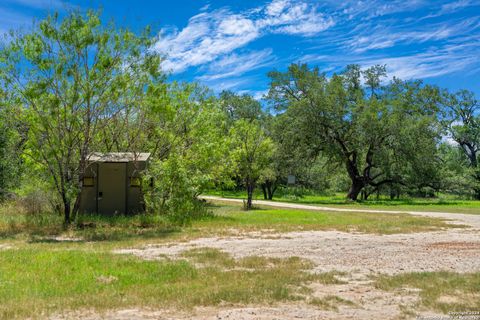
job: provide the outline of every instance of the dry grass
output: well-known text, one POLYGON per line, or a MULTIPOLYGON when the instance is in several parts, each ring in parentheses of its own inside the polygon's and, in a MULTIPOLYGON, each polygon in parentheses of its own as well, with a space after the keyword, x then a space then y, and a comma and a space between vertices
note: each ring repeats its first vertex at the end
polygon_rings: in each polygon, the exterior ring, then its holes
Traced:
POLYGON ((340 305, 351 306, 349 307, 356 306, 356 304, 355 303, 349 300, 333 295, 328 295, 321 298, 313 298, 309 300, 309 304, 315 305, 321 309, 325 310, 329 310, 338 311, 338 306, 340 305))
POLYGON ((451 272, 415 272, 391 276, 381 276, 376 279, 375 286, 380 289, 395 291, 402 290, 406 288, 415 288, 420 289, 420 303, 419 307, 436 310, 446 313, 450 312, 473 311, 480 311, 480 272, 463 274, 451 272))

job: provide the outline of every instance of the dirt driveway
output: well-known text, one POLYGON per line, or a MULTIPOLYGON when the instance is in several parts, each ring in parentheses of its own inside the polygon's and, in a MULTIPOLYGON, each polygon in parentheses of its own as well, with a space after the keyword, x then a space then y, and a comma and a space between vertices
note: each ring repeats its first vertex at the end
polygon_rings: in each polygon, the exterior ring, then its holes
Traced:
MULTIPOLYGON (((188 314, 180 314, 164 315, 162 319, 266 319, 406 319, 415 317, 404 312, 405 309, 415 310, 415 305, 419 300, 418 292, 412 289, 394 293, 381 291, 372 286, 371 276, 381 274, 395 274, 418 271, 438 271, 469 272, 480 271, 480 215, 456 214, 433 212, 407 212, 416 215, 452 219, 451 223, 469 225, 471 228, 454 228, 443 231, 388 235, 378 235, 329 231, 310 231, 263 235, 256 232, 227 237, 202 238, 183 243, 175 243, 160 245, 153 244, 140 248, 123 249, 115 252, 123 254, 132 254, 144 259, 161 259, 166 256, 175 257, 186 250, 206 247, 220 249, 238 258, 248 256, 288 257, 295 256, 311 260, 315 265, 314 272, 339 271, 346 272, 345 284, 333 285, 313 284, 314 296, 320 298, 331 295, 354 302, 354 305, 340 306, 337 311, 322 310, 301 302, 268 306, 259 306, 204 308, 198 308, 188 314)), ((399 212, 397 211, 344 209, 335 209, 285 203, 257 201, 256 204, 311 210, 378 212, 399 212)), ((133 311, 124 310, 127 314, 134 315, 139 319, 154 319, 156 311, 137 310, 133 311)), ((424 311, 419 313, 424 316, 436 316, 433 312, 424 311)), ((121 314, 113 313, 108 318, 123 319, 121 314)), ((214 198, 221 201, 241 202, 241 200, 214 198)))

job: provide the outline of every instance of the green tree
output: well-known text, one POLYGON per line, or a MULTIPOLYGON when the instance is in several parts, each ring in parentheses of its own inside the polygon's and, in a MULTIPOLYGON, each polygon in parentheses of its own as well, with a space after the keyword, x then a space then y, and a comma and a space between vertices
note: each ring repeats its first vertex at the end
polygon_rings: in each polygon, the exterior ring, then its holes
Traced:
POLYGON ((16 106, 11 104, 7 95, 0 88, 0 200, 4 198, 5 195, 19 184, 23 166, 21 155, 24 146, 26 130, 26 127, 14 117, 11 116, 21 111, 16 106))
POLYGON ((229 91, 222 91, 219 98, 221 103, 222 108, 226 114, 230 125, 234 122, 242 119, 250 121, 259 120, 257 121, 263 122, 267 116, 267 115, 262 108, 261 104, 251 96, 247 94, 239 95, 233 92, 229 91))
POLYGON ((252 208, 253 193, 257 183, 265 174, 269 174, 268 169, 271 164, 272 158, 275 148, 272 140, 268 137, 260 124, 256 120, 250 121, 243 119, 236 121, 231 129, 230 134, 232 138, 232 154, 236 163, 237 173, 243 181, 247 192, 247 198, 246 209, 248 210, 252 208))
POLYGON ((146 189, 148 210, 165 214, 177 222, 184 223, 205 211, 197 197, 205 190, 225 180, 231 173, 232 163, 228 156, 229 138, 225 133, 226 129, 226 118, 218 100, 211 96, 208 91, 196 84, 184 84, 178 85, 174 83, 165 90, 160 87, 147 93, 147 102, 145 106, 145 135, 142 139, 144 149, 152 152, 154 160, 150 165, 146 179, 153 179, 153 184, 146 189))
POLYGON ((311 69, 306 65, 291 64, 287 72, 270 72, 271 88, 269 92, 269 99, 275 108, 290 126, 292 135, 289 139, 298 145, 302 145, 305 157, 313 158, 321 154, 336 163, 343 164, 351 182, 347 197, 352 200, 356 200, 363 189, 369 187, 374 190, 385 184, 404 183, 404 178, 399 170, 394 170, 394 163, 403 168, 416 161, 427 161, 435 156, 418 151, 420 145, 435 146, 439 138, 439 129, 437 123, 438 99, 438 90, 418 82, 409 83, 396 80, 387 86, 380 86, 385 68, 377 65, 361 72, 358 66, 349 66, 343 74, 334 74, 330 79, 317 68, 311 69), (363 76, 367 87, 361 86, 363 76))
POLYGON ((447 95, 446 102, 448 110, 447 127, 449 133, 452 139, 459 145, 467 159, 472 173, 472 177, 475 181, 474 189, 475 195, 475 199, 480 200, 480 166, 479 162, 480 146, 480 104, 472 92, 466 90, 462 90, 454 94, 447 95))
POLYGON ((474 192, 476 181, 472 177, 475 173, 474 169, 469 165, 469 161, 467 157, 465 157, 464 151, 455 144, 444 142, 439 145, 438 152, 441 163, 440 162, 441 189, 445 192, 461 196, 475 196, 474 192))
POLYGON ((62 20, 55 14, 50 16, 35 26, 31 32, 24 34, 16 34, 11 41, 3 45, 0 56, 0 78, 8 91, 15 94, 18 104, 23 106, 29 127, 28 143, 26 153, 31 159, 39 163, 51 179, 62 204, 65 223, 69 223, 79 207, 81 180, 87 164, 88 156, 91 151, 101 151, 105 149, 100 136, 102 129, 115 119, 131 116, 137 105, 141 104, 145 92, 152 83, 161 82, 164 78, 159 72, 160 57, 149 49, 153 40, 147 32, 138 37, 129 30, 116 28, 113 23, 106 25, 102 24, 98 13, 89 11, 89 13, 71 12, 62 20))

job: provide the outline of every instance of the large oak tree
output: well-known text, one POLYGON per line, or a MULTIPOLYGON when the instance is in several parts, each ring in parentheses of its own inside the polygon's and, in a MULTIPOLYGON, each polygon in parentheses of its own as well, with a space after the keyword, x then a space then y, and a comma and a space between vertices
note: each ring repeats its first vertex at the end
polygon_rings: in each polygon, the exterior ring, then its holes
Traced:
POLYGON ((366 186, 375 189, 385 184, 405 184, 405 170, 423 170, 426 164, 435 164, 435 146, 440 137, 437 116, 439 101, 438 89, 424 85, 420 82, 403 82, 396 79, 385 87, 381 85, 386 72, 384 66, 374 66, 362 71, 359 66, 351 65, 342 73, 328 77, 317 68, 310 69, 307 65, 292 64, 286 72, 270 72, 271 84, 269 99, 281 117, 287 118, 292 145, 297 146, 305 156, 313 158, 321 154, 343 165, 351 182, 347 197, 355 201, 366 186))

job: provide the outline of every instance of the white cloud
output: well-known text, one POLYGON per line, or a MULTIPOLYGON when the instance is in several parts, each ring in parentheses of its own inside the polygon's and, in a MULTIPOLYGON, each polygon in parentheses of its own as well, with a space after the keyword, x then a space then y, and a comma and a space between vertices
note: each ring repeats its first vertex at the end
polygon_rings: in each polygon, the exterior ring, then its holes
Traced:
POLYGON ((428 52, 409 56, 393 57, 380 59, 361 63, 366 67, 376 64, 386 64, 389 75, 397 77, 405 80, 430 78, 444 75, 463 70, 470 65, 476 62, 476 58, 469 56, 460 56, 447 52, 428 52))
POLYGON ((210 64, 208 68, 208 72, 204 75, 197 78, 198 80, 209 81, 230 77, 238 77, 249 71, 252 71, 270 64, 273 60, 271 49, 264 49, 264 50, 253 52, 247 54, 239 55, 234 53, 224 57, 210 64))
POLYGON ((235 78, 233 79, 229 78, 227 79, 219 79, 218 81, 212 82, 209 83, 215 92, 220 92, 224 90, 228 90, 237 89, 240 87, 243 87, 250 84, 253 80, 249 78, 235 78))
POLYGON ((452 2, 444 4, 443 4, 441 8, 440 13, 441 14, 451 13, 469 6, 473 5, 473 2, 469 0, 461 0, 452 2))
POLYGON ((429 2, 422 0, 390 0, 386 2, 381 0, 371 0, 367 1, 349 0, 340 1, 336 0, 325 0, 335 5, 336 5, 347 19, 352 20, 367 20, 378 17, 395 14, 396 13, 413 11, 429 2))
POLYGON ((295 3, 284 0, 275 0, 267 6, 265 10, 266 14, 264 18, 258 21, 259 26, 262 27, 270 28, 271 32, 306 36, 316 34, 329 28, 335 24, 331 17, 327 17, 319 12, 317 8, 307 3, 301 2, 295 3))
POLYGON ((287 0, 275 0, 268 4, 265 10, 266 14, 269 16, 277 16, 283 12, 287 7, 289 3, 289 1, 287 0))
POLYGON ((268 94, 269 90, 267 89, 268 90, 254 91, 249 93, 252 95, 255 100, 261 100, 265 97, 264 96, 268 94))
POLYGON ((163 69, 175 73, 181 72, 192 66, 198 66, 210 63, 227 55, 255 40, 269 33, 277 33, 304 36, 310 36, 318 33, 332 26, 333 20, 324 16, 317 7, 305 2, 295 2, 291 0, 274 0, 267 5, 243 12, 233 13, 226 9, 222 9, 209 12, 203 12, 191 18, 185 28, 181 30, 171 30, 163 29, 160 33, 160 38, 155 47, 160 52, 167 56, 162 65, 163 69))
POLYGON ((430 24, 420 30, 414 31, 396 31, 384 26, 378 26, 372 29, 368 29, 368 33, 364 32, 346 41, 346 46, 355 52, 360 53, 372 50, 392 47, 398 44, 423 43, 430 41, 436 41, 448 39, 450 40, 467 32, 474 33, 479 27, 479 18, 472 18, 460 21, 450 25, 444 23, 430 24))
POLYGON ((163 68, 174 73, 181 72, 191 66, 196 66, 210 62, 214 60, 219 56, 229 53, 238 48, 242 47, 258 37, 258 31, 251 21, 239 14, 234 15, 225 10, 222 10, 211 13, 202 13, 191 18, 187 26, 182 31, 174 30, 172 33, 166 30, 162 30, 159 41, 156 44, 156 49, 167 55, 167 59, 163 63, 163 68))
POLYGON ((300 61, 310 63, 319 63, 327 65, 323 70, 341 71, 347 64, 359 64, 363 69, 378 64, 387 66, 387 71, 389 78, 396 77, 403 80, 424 79, 441 76, 465 70, 473 66, 478 62, 476 57, 469 52, 473 49, 460 46, 448 46, 442 49, 433 50, 423 53, 392 57, 378 56, 373 57, 351 56, 346 57, 332 61, 332 57, 319 55, 305 55, 300 61))

